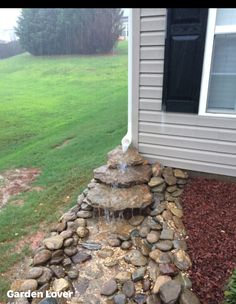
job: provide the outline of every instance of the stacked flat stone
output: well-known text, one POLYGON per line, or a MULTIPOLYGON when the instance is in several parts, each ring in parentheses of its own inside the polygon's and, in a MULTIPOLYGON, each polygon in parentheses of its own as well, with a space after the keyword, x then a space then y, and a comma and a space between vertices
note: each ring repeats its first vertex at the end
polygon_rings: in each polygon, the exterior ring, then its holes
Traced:
MULTIPOLYGON (((188 175, 185 171, 162 166, 159 162, 150 166, 139 154, 136 149, 130 148, 124 155, 120 146, 109 153, 107 165, 94 170, 94 177, 83 192, 78 198, 76 205, 63 215, 47 237, 43 240, 42 245, 34 253, 31 267, 23 279, 14 281, 11 286, 12 291, 24 291, 29 290, 46 292, 46 290, 58 291, 73 290, 72 286, 79 275, 79 265, 91 259, 92 255, 83 249, 97 251, 97 257, 104 259, 104 267, 114 267, 118 264, 117 259, 112 259, 114 247, 119 247, 126 253, 123 259, 127 266, 127 271, 121 271, 101 287, 101 296, 105 302, 100 303, 112 303, 183 304, 199 304, 200 302, 197 297, 191 290, 192 284, 186 273, 191 267, 191 260, 187 253, 186 234, 182 220, 183 214, 180 197, 187 182, 188 175), (87 220, 93 216, 93 208, 102 208, 114 211, 118 211, 130 208, 141 208, 143 213, 130 218, 127 224, 133 228, 130 232, 125 232, 123 227, 121 233, 112 235, 108 240, 104 249, 102 245, 89 240, 89 230, 87 226, 87 220), (135 271, 129 271, 129 263, 134 267, 135 271)), ((39 299, 32 299, 33 304, 40 303, 39 299)), ((77 303, 78 298, 74 297, 70 303, 77 303)), ((41 304, 48 303, 43 300, 41 304)), ((28 303, 26 298, 24 303, 28 303)))
POLYGON ((152 203, 152 193, 147 185, 152 175, 152 171, 151 167, 138 152, 136 149, 132 148, 128 149, 127 152, 123 153, 121 145, 108 154, 108 160, 107 165, 102 166, 94 170, 94 176, 95 182, 87 194, 87 203, 95 208, 107 209, 111 211, 119 211, 127 209, 140 208, 144 208, 152 203))

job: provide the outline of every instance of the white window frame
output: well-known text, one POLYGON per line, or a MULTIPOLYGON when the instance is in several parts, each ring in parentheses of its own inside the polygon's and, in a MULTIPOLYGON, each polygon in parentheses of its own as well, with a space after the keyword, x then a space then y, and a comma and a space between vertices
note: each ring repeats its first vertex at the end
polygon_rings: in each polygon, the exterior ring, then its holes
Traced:
POLYGON ((199 110, 198 115, 208 116, 231 117, 236 118, 236 114, 229 113, 211 113, 207 112, 207 105, 208 93, 210 77, 212 59, 213 51, 213 47, 215 34, 236 33, 236 25, 228 25, 216 26, 216 20, 217 10, 218 9, 214 8, 209 9, 207 26, 205 46, 203 66, 202 73, 201 86, 199 106, 199 110))

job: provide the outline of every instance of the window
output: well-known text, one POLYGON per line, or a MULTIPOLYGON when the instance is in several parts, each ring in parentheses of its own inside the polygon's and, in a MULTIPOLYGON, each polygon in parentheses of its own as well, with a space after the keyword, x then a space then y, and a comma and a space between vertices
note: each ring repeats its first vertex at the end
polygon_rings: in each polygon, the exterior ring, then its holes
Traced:
POLYGON ((202 77, 200 101, 199 114, 202 115, 236 115, 236 9, 210 9, 209 13, 206 40, 202 77))

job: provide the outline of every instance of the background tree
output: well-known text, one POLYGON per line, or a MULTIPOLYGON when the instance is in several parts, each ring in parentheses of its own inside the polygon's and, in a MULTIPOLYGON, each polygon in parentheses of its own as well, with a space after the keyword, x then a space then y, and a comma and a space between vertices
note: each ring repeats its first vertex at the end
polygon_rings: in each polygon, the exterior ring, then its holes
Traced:
POLYGON ((123 15, 122 9, 59 9, 23 9, 17 25, 16 32, 21 44, 24 49, 34 55, 49 55, 72 54, 84 54, 107 53, 113 48, 118 38, 122 31, 122 25, 121 18, 123 15))

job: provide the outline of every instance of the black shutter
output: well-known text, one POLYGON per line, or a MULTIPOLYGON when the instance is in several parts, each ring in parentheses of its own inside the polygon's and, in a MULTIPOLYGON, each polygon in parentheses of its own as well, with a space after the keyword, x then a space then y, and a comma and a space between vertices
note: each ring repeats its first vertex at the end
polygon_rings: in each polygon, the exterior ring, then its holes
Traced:
POLYGON ((168 9, 167 18, 167 28, 165 48, 164 78, 163 89, 163 100, 166 110, 170 112, 177 112, 198 113, 198 108, 200 92, 202 68, 204 52, 206 29, 208 9, 192 8, 188 8, 184 9, 180 8, 168 9))

